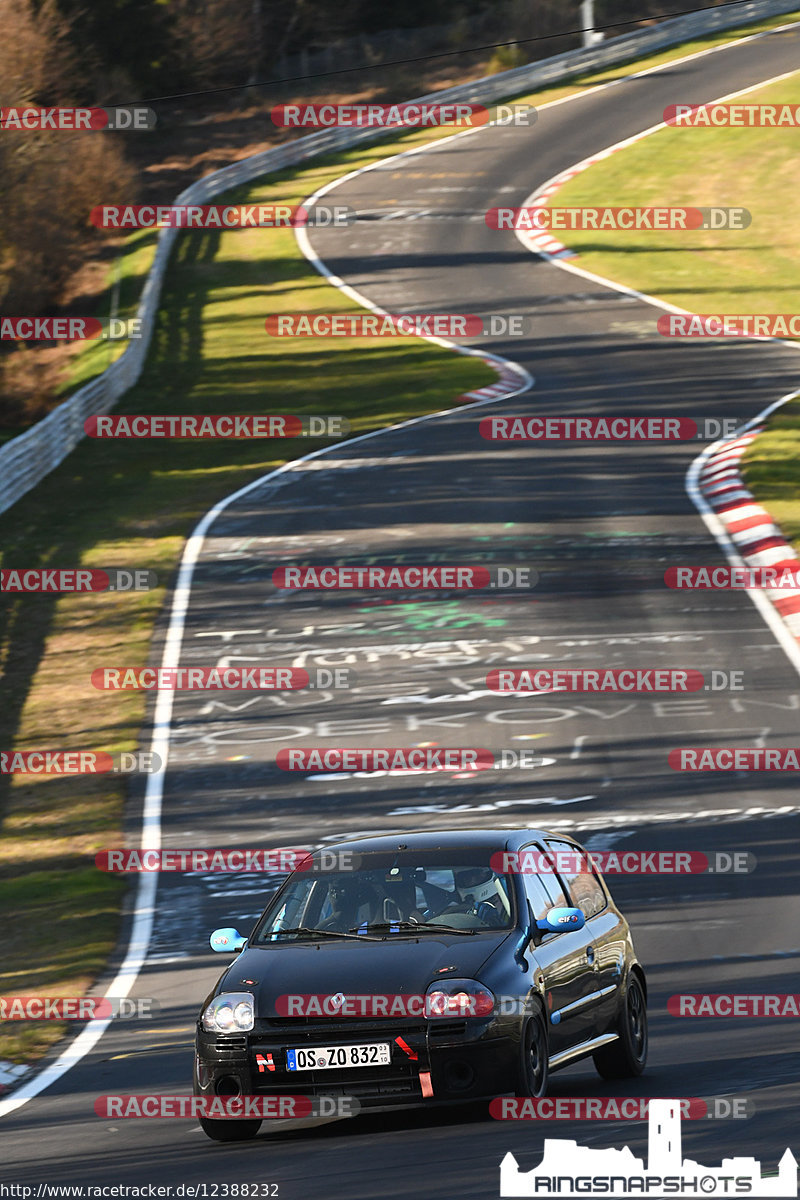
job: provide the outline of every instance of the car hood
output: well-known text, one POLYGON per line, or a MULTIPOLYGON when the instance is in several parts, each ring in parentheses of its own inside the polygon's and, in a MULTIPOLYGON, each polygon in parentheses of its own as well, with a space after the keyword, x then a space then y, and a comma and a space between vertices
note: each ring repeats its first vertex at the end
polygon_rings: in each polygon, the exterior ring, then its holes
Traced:
POLYGON ((249 947, 242 952, 219 983, 217 991, 252 991, 256 998, 256 1013, 261 1019, 283 1015, 275 1003, 278 997, 288 995, 330 995, 341 992, 347 995, 379 994, 384 995, 423 993, 430 982, 451 977, 478 978, 482 964, 514 931, 503 931, 493 935, 455 936, 424 934, 419 939, 391 938, 384 941, 348 940, 249 947))

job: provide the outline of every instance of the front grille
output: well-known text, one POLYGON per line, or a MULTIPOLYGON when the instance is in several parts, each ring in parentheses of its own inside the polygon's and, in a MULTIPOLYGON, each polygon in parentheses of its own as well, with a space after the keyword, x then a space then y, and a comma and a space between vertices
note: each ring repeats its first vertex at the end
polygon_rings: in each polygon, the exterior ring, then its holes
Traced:
POLYGON ((247 1035, 242 1034, 240 1035, 224 1035, 216 1040, 214 1044, 214 1050, 219 1056, 240 1057, 242 1053, 247 1051, 247 1035))

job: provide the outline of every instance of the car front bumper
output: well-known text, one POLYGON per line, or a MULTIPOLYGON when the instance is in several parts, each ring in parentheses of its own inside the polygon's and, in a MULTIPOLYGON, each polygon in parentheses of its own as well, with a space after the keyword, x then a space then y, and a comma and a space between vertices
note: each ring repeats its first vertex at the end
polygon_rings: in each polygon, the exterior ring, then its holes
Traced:
POLYGON ((408 1022, 360 1022, 259 1021, 255 1030, 246 1034, 212 1034, 198 1029, 196 1045, 195 1093, 203 1095, 273 1095, 353 1097, 361 1108, 394 1107, 440 1101, 468 1100, 514 1091, 519 1049, 515 1029, 491 1020, 408 1022), (286 1069, 286 1053, 289 1048, 365 1043, 388 1042, 391 1047, 391 1063, 385 1066, 292 1071, 286 1069))

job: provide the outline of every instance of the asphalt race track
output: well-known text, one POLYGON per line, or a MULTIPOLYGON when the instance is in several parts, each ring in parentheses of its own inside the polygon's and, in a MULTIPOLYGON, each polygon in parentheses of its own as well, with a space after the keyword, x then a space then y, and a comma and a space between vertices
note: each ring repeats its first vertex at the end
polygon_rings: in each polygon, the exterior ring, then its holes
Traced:
MULTIPOLYGON (((536 186, 588 155, 659 121, 668 103, 700 103, 797 68, 800 33, 786 32, 755 40, 544 110, 533 128, 491 127, 356 176, 329 195, 362 215, 347 229, 312 232, 313 248, 330 269, 387 311, 515 313, 531 318, 528 337, 468 343, 520 363, 536 380, 527 393, 483 407, 466 407, 332 451, 249 492, 214 521, 197 564, 182 649, 182 665, 212 665, 224 656, 247 665, 351 666, 355 688, 292 694, 176 693, 171 758, 165 781, 163 839, 165 847, 271 846, 330 840, 362 831, 513 825, 565 828, 593 847, 751 852, 758 863, 753 874, 609 878, 650 978, 651 1051, 648 1072, 633 1084, 604 1084, 589 1062, 554 1076, 552 1096, 747 1096, 754 1112, 748 1119, 683 1122, 686 1154, 712 1166, 732 1154, 755 1155, 771 1171, 787 1145, 797 1148, 796 1089, 800 1058, 796 1021, 676 1019, 666 1005, 674 992, 793 992, 800 955, 800 903, 796 879, 798 793, 788 774, 677 774, 666 763, 671 748, 688 745, 795 744, 800 687, 796 671, 745 593, 669 591, 662 582, 667 566, 725 561, 684 490, 684 475, 700 444, 487 443, 477 432, 485 415, 649 415, 747 419, 800 384, 800 357, 777 343, 670 342, 655 333, 658 309, 569 274, 525 251, 513 233, 487 230, 482 214, 495 204, 520 205, 536 186), (270 580, 274 566, 299 561, 361 563, 489 562, 536 567, 542 581, 529 592, 382 595, 278 592, 270 580), (465 775, 304 777, 279 771, 274 756, 283 746, 402 746, 424 743, 534 752, 535 767, 465 775), (496 696, 485 687, 490 666, 685 667, 743 672, 744 689, 674 696, 496 696)), ((161 875, 151 953, 132 994, 160 1001, 154 1023, 120 1022, 62 1079, 0 1122, 0 1178, 23 1183, 278 1183, 280 1200, 496 1196, 501 1158, 511 1149, 525 1170, 538 1163, 545 1135, 646 1153, 646 1123, 504 1123, 491 1120, 485 1104, 383 1115, 270 1134, 236 1147, 216 1146, 190 1121, 102 1121, 92 1109, 99 1094, 190 1091, 193 1018, 222 965, 206 942, 213 927, 230 923, 247 932, 276 878, 230 875, 161 875)), ((730 237, 759 238, 756 226, 730 237)))

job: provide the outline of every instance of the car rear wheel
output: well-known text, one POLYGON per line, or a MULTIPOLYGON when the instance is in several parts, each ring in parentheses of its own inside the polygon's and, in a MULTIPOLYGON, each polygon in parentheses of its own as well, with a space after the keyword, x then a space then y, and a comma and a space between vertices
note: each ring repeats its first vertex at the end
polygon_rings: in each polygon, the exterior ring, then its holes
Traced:
POLYGON ((540 1014, 535 1014, 526 1021, 522 1034, 516 1092, 519 1097, 544 1097, 547 1092, 549 1077, 549 1059, 547 1037, 544 1022, 540 1014))
POLYGON ((646 1003, 643 986, 636 974, 631 974, 618 1027, 619 1036, 617 1041, 599 1050, 593 1057, 594 1064, 601 1077, 608 1080, 635 1077, 641 1075, 646 1065, 648 1048, 648 1032, 646 1003))
POLYGON ((208 1137, 219 1142, 231 1142, 248 1140, 255 1137, 263 1121, 256 1119, 247 1120, 225 1119, 212 1119, 201 1117, 199 1119, 201 1127, 208 1137))

